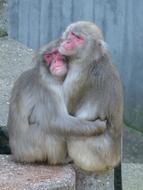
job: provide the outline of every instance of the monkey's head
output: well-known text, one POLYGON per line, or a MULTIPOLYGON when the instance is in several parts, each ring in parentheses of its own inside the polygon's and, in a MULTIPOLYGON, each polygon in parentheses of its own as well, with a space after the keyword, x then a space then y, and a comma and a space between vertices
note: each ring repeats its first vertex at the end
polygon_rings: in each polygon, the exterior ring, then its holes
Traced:
POLYGON ((50 51, 46 51, 44 55, 44 59, 45 63, 47 66, 51 74, 57 77, 64 77, 67 73, 67 66, 66 61, 64 56, 59 53, 58 49, 54 48, 50 51))
POLYGON ((93 59, 97 60, 98 61, 103 55, 106 48, 105 46, 105 42, 103 41, 103 37, 102 33, 98 27, 97 26, 97 25, 91 22, 83 21, 79 21, 68 26, 62 36, 62 41, 60 44, 59 48, 59 52, 64 55, 76 58, 84 58, 88 56, 91 58, 94 57, 93 59))

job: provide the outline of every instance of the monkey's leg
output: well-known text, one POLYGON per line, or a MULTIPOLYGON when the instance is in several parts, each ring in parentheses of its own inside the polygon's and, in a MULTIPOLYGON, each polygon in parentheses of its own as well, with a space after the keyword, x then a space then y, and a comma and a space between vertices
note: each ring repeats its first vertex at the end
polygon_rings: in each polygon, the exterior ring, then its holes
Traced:
POLYGON ((100 159, 96 153, 96 151, 93 151, 90 146, 89 148, 88 142, 88 139, 83 137, 84 138, 78 138, 78 141, 77 138, 73 138, 68 141, 68 152, 69 156, 73 159, 74 163, 80 168, 86 171, 92 172, 97 171, 105 170, 106 167, 105 162, 104 162, 100 159))
POLYGON ((10 137, 10 144, 12 151, 13 154, 16 161, 25 162, 37 162, 46 161, 50 164, 55 164, 62 163, 63 160, 66 154, 65 142, 64 140, 57 137, 49 136, 42 131, 42 128, 38 127, 34 125, 35 126, 29 126, 29 128, 25 131, 15 131, 15 135, 10 137))
POLYGON ((67 151, 67 147, 66 142, 64 138, 64 137, 53 136, 51 135, 47 135, 46 138, 45 142, 44 146, 45 144, 45 149, 48 159, 48 163, 52 165, 60 164, 64 164, 66 159, 67 151))
POLYGON ((85 137, 78 138, 74 137, 72 137, 68 142, 68 150, 69 156, 73 159, 74 163, 80 167, 82 169, 86 171, 95 172, 99 172, 104 171, 108 169, 110 169, 114 167, 119 163, 120 157, 119 152, 114 150, 115 147, 114 146, 108 138, 102 135, 98 137, 83 138, 85 137))

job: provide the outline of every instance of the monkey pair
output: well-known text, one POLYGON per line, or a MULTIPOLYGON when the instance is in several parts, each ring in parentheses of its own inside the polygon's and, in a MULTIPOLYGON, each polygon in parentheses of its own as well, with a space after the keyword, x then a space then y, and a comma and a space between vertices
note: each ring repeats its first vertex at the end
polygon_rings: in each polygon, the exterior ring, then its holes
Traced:
POLYGON ((76 165, 87 171, 101 171, 116 166, 120 160, 122 128, 123 99, 121 82, 116 68, 113 66, 111 57, 105 44, 101 31, 94 23, 81 21, 74 23, 67 27, 60 40, 50 43, 38 51, 35 58, 36 64, 34 68, 22 74, 15 84, 12 93, 10 104, 8 122, 10 144, 12 152, 16 160, 29 162, 40 161, 46 161, 50 164, 57 164, 64 163, 66 158, 67 152, 76 165))

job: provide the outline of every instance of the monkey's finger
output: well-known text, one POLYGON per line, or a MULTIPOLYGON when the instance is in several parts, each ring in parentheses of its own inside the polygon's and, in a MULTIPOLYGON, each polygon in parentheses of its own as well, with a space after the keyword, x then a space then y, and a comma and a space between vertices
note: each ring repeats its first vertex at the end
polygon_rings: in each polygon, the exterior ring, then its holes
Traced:
POLYGON ((104 132, 106 128, 107 124, 106 126, 106 120, 103 121, 99 119, 96 120, 97 130, 100 132, 98 133, 103 132, 104 132))

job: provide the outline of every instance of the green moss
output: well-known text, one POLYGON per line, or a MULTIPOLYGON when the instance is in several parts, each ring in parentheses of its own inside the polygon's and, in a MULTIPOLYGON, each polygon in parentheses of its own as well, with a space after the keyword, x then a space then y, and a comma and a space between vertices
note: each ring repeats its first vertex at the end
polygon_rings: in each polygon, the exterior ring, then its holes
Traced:
POLYGON ((135 131, 143 136, 143 133, 140 131, 136 129, 131 126, 127 125, 127 123, 125 123, 124 122, 123 127, 129 128, 128 129, 133 132, 134 131, 135 131))
POLYGON ((0 9, 2 9, 3 8, 3 4, 6 3, 6 0, 0 0, 0 9))
POLYGON ((1 29, 0 27, 0 37, 3 37, 8 35, 5 29, 1 29))

